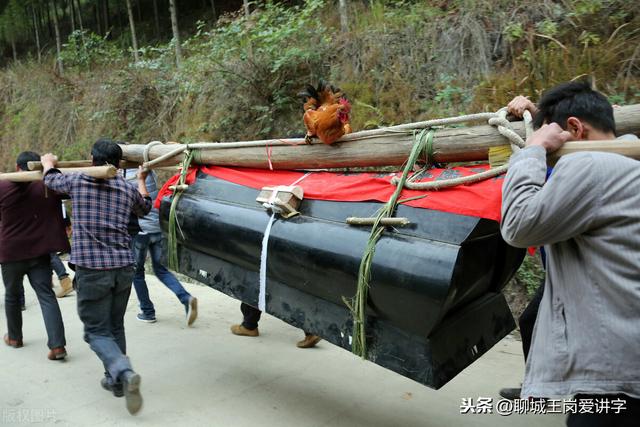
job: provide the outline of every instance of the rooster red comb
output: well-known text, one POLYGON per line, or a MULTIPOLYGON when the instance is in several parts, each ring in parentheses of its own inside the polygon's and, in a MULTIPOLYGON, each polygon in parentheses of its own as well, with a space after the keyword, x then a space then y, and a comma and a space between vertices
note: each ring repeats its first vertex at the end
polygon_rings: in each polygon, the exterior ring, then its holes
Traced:
POLYGON ((351 108, 351 103, 346 98, 342 97, 341 97, 338 102, 343 106, 344 106, 347 113, 350 112, 351 108))

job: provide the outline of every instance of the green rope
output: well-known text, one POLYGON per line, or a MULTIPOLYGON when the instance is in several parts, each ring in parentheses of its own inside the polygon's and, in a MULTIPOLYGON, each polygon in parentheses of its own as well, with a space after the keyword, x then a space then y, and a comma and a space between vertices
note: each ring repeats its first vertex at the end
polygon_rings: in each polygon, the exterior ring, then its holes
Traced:
POLYGON ((352 352, 364 359, 367 353, 366 342, 366 309, 371 273, 371 269, 376 245, 384 231, 385 227, 380 225, 380 220, 393 216, 396 208, 399 196, 403 189, 409 173, 423 150, 433 142, 434 129, 424 129, 416 137, 414 133, 415 142, 398 184, 393 194, 389 200, 376 214, 375 221, 370 234, 364 254, 359 267, 357 288, 355 296, 350 300, 343 297, 343 301, 352 313, 353 321, 353 333, 352 352))
POLYGON ((168 258, 169 268, 177 272, 179 268, 179 263, 177 247, 177 232, 179 225, 177 219, 177 206, 183 191, 178 187, 185 184, 188 171, 194 157, 194 151, 188 150, 185 154, 179 179, 174 190, 170 208, 168 228, 168 258))
MULTIPOLYGON (((433 163, 434 150, 433 141, 434 141, 433 134, 431 134, 431 137, 428 137, 426 142, 424 151, 425 153, 425 164, 428 169, 433 163)), ((424 130, 421 132, 424 133, 424 130)))

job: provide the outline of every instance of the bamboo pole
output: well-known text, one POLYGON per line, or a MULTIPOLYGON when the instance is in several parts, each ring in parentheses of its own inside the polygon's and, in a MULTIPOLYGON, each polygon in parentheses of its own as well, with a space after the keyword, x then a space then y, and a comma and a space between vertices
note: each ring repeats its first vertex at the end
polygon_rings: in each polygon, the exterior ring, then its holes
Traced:
MULTIPOLYGON (((82 173, 98 179, 107 179, 115 177, 117 174, 117 169, 113 166, 107 165, 105 166, 82 167, 72 168, 65 168, 59 169, 63 174, 82 173)), ((7 173, 0 173, 0 180, 16 182, 31 182, 43 180, 43 175, 41 171, 35 170, 37 171, 26 171, 7 173)))
MULTIPOLYGON (((399 217, 395 217, 391 218, 381 218, 379 224, 385 226, 405 226, 410 224, 409 218, 399 217)), ((376 218, 347 217, 346 221, 347 224, 352 225, 371 226, 375 224, 376 218)))
MULTIPOLYGON (((203 143, 189 144, 190 148, 197 149, 193 161, 198 164, 259 168, 264 169, 312 169, 358 167, 399 166, 405 162, 414 144, 413 130, 424 126, 424 122, 353 133, 345 136, 336 144, 329 146, 314 140, 311 145, 305 144, 303 139, 279 139, 222 143, 203 143)), ((431 162, 462 162, 487 160, 489 147, 509 145, 507 140, 496 131, 495 127, 488 125, 479 125, 464 127, 439 129, 435 132, 431 162)), ((640 104, 615 108, 614 112, 617 128, 619 134, 631 133, 640 134, 640 104)), ((142 164, 146 145, 130 144, 121 146, 124 160, 142 164)), ((155 145, 149 149, 149 159, 153 160, 172 152, 179 148, 176 144, 155 145)), ((182 154, 164 160, 153 167, 174 165, 182 161, 183 157, 182 154)), ((524 123, 512 121, 511 128, 524 138, 524 123)))

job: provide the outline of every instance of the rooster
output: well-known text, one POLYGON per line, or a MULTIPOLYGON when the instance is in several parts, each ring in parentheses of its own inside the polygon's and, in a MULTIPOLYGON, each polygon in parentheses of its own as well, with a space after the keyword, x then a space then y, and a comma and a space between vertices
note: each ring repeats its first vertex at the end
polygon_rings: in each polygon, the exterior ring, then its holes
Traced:
POLYGON ((303 119, 307 132, 304 140, 310 145, 312 137, 316 136, 324 143, 329 145, 332 144, 344 135, 352 131, 349 122, 349 116, 351 109, 351 105, 341 90, 332 86, 320 79, 317 89, 310 85, 308 85, 305 91, 297 94, 304 98, 304 114, 303 119))

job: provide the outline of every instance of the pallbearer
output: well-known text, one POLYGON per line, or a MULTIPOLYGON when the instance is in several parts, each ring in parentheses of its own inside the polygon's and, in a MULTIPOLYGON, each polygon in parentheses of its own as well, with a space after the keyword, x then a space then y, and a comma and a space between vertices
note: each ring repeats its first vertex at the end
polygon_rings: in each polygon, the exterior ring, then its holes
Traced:
MULTIPOLYGON (((63 175, 55 167, 57 159, 53 154, 46 154, 42 158, 45 185, 55 191, 71 196, 74 220, 72 224, 73 238, 70 262, 76 265, 76 274, 78 301, 78 313, 84 325, 84 338, 103 363, 105 368, 105 378, 101 380, 102 387, 112 392, 117 397, 126 396, 127 410, 134 415, 141 409, 140 376, 134 372, 126 352, 124 317, 130 293, 134 270, 134 262, 131 249, 131 238, 128 228, 131 213, 141 217, 151 210, 151 201, 145 185, 146 172, 140 171, 137 186, 127 183, 121 175, 108 179, 97 179, 84 174, 63 175)), ((92 159, 94 167, 108 164, 118 167, 122 156, 121 148, 111 140, 99 139, 92 148, 92 159)))
MULTIPOLYGON (((7 319, 8 333, 4 335, 4 343, 11 347, 18 348, 23 346, 21 300, 23 293, 23 277, 27 275, 39 301, 48 337, 47 344, 50 350, 47 357, 51 360, 60 360, 66 358, 64 327, 58 303, 52 288, 50 253, 68 250, 69 246, 60 207, 61 197, 50 191, 45 198, 45 187, 42 181, 19 183, 0 181, 0 263, 2 267, 2 277, 5 288, 5 311, 7 319)), ((39 154, 32 152, 23 152, 17 157, 17 171, 27 171, 27 161, 38 160, 39 154)))

